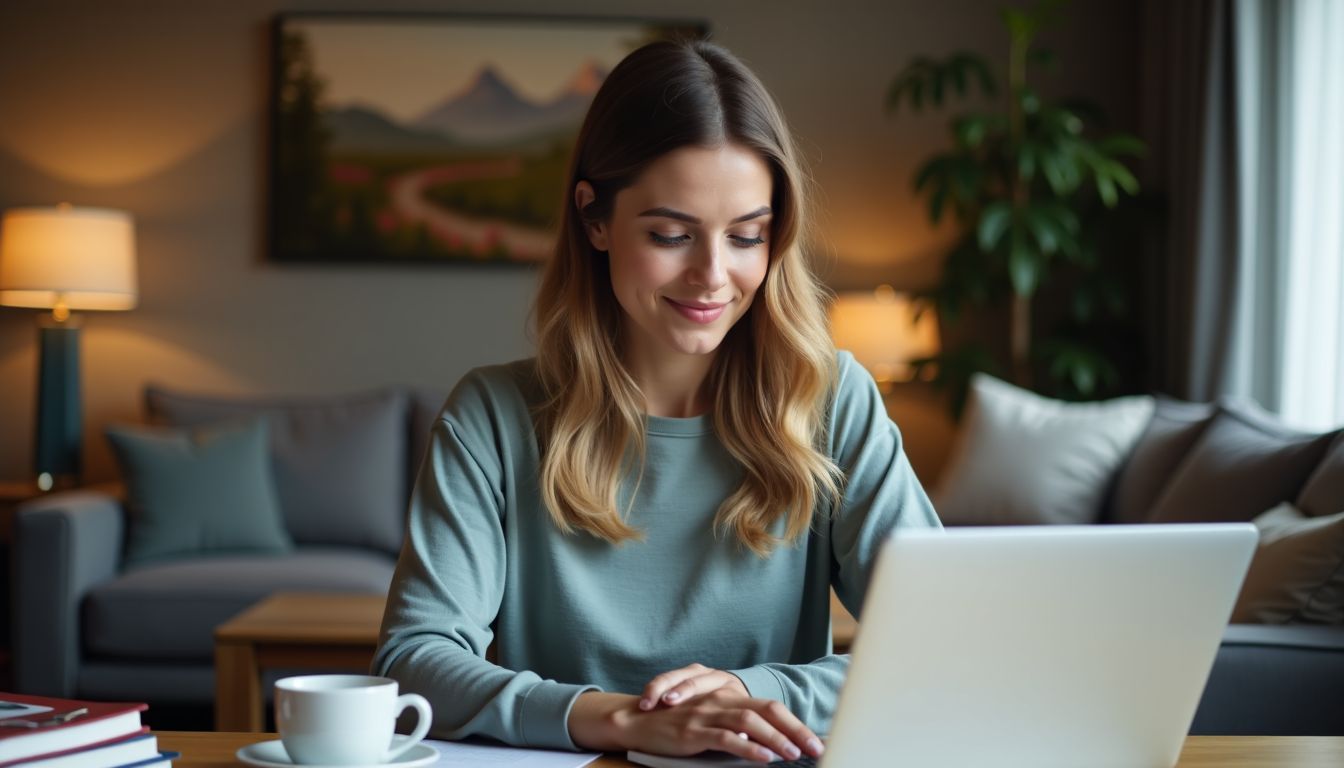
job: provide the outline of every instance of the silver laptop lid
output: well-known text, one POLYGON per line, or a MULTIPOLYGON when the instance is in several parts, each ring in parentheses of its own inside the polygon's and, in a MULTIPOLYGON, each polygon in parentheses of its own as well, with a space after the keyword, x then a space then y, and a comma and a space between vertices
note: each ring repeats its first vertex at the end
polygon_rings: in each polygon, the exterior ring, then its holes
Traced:
POLYGON ((983 529, 898 530, 884 547, 869 587, 851 664, 822 764, 828 768, 878 764, 961 768, 972 765, 1035 768, 1098 766, 1170 768, 1177 760, 1258 537, 1250 524, 1139 526, 1050 526, 983 529))

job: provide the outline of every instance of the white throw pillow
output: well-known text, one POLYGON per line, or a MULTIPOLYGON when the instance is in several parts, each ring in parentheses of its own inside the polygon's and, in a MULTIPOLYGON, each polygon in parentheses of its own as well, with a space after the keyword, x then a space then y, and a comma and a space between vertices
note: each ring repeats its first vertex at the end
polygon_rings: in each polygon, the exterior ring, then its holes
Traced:
POLYGON ((1151 396, 1131 396, 1100 402, 1072 403, 1044 397, 987 375, 977 374, 971 380, 967 410, 947 469, 933 500, 943 523, 955 525, 1054 524, 1095 523, 1100 517, 1103 497, 1112 478, 1131 451, 1152 416, 1156 404, 1151 396))

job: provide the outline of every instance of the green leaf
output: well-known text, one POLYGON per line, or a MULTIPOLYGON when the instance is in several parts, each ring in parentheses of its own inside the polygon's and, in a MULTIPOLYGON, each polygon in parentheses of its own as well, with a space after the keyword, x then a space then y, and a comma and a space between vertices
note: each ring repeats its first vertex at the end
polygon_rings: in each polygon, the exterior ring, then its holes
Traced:
POLYGON ((967 83, 966 72, 967 65, 966 60, 966 54, 956 54, 951 57, 948 62, 948 68, 953 88, 958 95, 962 97, 966 95, 966 87, 967 83))
POLYGON ((1077 136, 1083 132, 1084 124, 1082 120, 1077 116, 1070 113, 1061 114, 1061 123, 1065 131, 1071 135, 1077 136))
POLYGON ((1097 373, 1090 365, 1084 364, 1076 364, 1071 367, 1070 372, 1072 382, 1077 391, 1085 397, 1092 395, 1096 389, 1097 381, 1097 373))
POLYGON ((1068 206, 1059 202, 1051 202, 1046 205, 1052 216, 1070 235, 1078 235, 1081 225, 1080 220, 1076 212, 1068 206))
POLYGON ((1032 89, 1028 87, 1024 87, 1020 89, 1018 96, 1018 103, 1024 114, 1031 115, 1035 114, 1039 111, 1041 103, 1038 94, 1032 89))
POLYGON ((933 224, 937 224, 940 222, 947 198, 948 194, 948 189, 945 184, 939 186, 934 192, 930 200, 929 207, 930 219, 933 224))
POLYGON ((917 193, 932 181, 938 180, 945 186, 949 158, 944 155, 935 155, 921 166, 916 175, 914 182, 914 188, 917 193))
POLYGON ((1029 298, 1033 295, 1039 283, 1041 275, 1041 264, 1027 244, 1018 227, 1014 226, 1008 266, 1013 292, 1016 296, 1029 298))
POLYGON ((1063 196, 1070 191, 1068 180, 1064 167, 1067 160, 1057 151, 1047 148, 1039 153, 1038 158, 1042 171, 1051 189, 1056 195, 1063 196))
POLYGON ((946 75, 946 71, 944 67, 934 66, 930 72, 930 90, 929 94, 931 106, 941 107, 943 103, 944 85, 944 79, 946 75))
POLYGON ((1116 134, 1097 141, 1097 147, 1102 153, 1112 156, 1125 155, 1137 157, 1143 156, 1146 152, 1146 144, 1136 137, 1125 134, 1116 134))
POLYGON ((1027 226, 1039 246, 1042 253, 1047 254, 1055 253, 1060 247, 1061 235, 1065 234, 1047 211, 1039 206, 1029 206, 1025 213, 1025 219, 1027 226))
POLYGON ((988 253, 995 249, 1011 222, 1012 210, 1009 202, 1000 200, 993 203, 986 207, 980 218, 978 229, 978 241, 981 251, 988 253))
POLYGON ((957 199, 960 203, 971 204, 978 198, 981 180, 984 172, 979 162, 975 157, 964 155, 956 157, 952 165, 951 174, 957 199))
POLYGON ((954 132, 959 143, 963 146, 969 148, 977 148, 982 144, 988 131, 988 120, 981 116, 969 116, 956 119, 954 123, 954 132))
POLYGON ((1110 164, 1110 174, 1116 183, 1126 192, 1131 195, 1137 194, 1139 189, 1139 182, 1129 170, 1122 164, 1113 160, 1110 164))
POLYGON ((1118 202, 1118 195, 1115 183, 1109 175, 1102 173, 1096 173, 1095 180, 1097 190, 1104 204, 1109 208, 1113 208, 1118 202))
POLYGON ((909 89, 909 100, 913 111, 919 112, 923 105, 923 93, 925 84, 925 80, 921 79, 916 79, 911 82, 909 89))
POLYGON ((893 83, 889 88, 887 96, 887 107, 889 112, 894 113, 898 110, 902 96, 909 96, 912 107, 916 112, 921 105, 920 93, 924 86, 924 82, 931 77, 931 73, 935 72, 937 65, 932 59, 923 56, 913 58, 898 75, 893 83))
POLYGON ((1036 148, 1034 143, 1029 140, 1022 142, 1018 149, 1017 168, 1019 177, 1025 181, 1029 182, 1034 178, 1036 170, 1036 148))

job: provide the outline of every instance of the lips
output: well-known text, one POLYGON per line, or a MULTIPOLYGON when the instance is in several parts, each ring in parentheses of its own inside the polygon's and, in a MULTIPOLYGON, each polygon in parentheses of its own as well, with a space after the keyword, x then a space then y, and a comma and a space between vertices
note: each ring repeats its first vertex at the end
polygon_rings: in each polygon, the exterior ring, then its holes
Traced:
POLYGON ((708 324, 719 318, 727 305, 726 303, 713 303, 690 301, 677 301, 664 297, 668 304, 681 315, 690 321, 701 324, 708 324))

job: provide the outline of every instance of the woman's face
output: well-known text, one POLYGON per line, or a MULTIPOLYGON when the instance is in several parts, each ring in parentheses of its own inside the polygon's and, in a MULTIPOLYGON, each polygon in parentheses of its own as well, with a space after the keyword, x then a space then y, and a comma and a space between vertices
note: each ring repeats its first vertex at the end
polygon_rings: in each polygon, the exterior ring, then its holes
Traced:
MULTIPOLYGON (((732 327, 745 314, 764 279, 769 261, 772 178, 766 163, 753 151, 731 143, 717 148, 687 147, 670 152, 651 163, 633 184, 617 193, 610 221, 590 226, 587 232, 594 247, 608 252, 613 291, 629 322, 626 353, 664 357, 712 354, 732 327)), ((592 187, 581 181, 576 190, 576 202, 582 207, 592 200, 592 187)))

